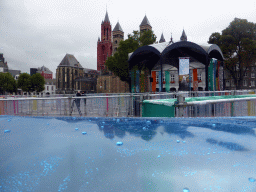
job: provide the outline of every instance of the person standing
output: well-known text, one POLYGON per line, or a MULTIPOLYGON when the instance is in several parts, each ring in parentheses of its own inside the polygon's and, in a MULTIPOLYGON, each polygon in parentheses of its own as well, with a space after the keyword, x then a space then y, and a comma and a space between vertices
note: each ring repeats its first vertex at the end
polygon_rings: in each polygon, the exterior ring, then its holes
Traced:
MULTIPOLYGON (((84 98, 84 110, 86 116, 86 98, 84 98)), ((85 97, 86 96, 85 92, 82 92, 82 96, 85 97)))
MULTIPOLYGON (((81 117, 82 115, 80 108, 80 101, 81 99, 80 98, 76 98, 73 102, 71 107, 71 111, 70 116, 72 114, 74 106, 74 104, 76 104, 78 111, 81 117)), ((76 94, 76 97, 81 97, 81 94, 79 90, 78 91, 76 94)))

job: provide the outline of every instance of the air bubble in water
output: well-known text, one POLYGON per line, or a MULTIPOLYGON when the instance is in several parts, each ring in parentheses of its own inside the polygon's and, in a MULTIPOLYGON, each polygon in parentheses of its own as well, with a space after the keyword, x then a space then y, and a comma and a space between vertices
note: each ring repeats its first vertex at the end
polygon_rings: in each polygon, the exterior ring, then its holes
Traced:
POLYGON ((75 128, 76 132, 78 129, 79 128, 75 128))
POLYGON ((104 120, 102 123, 105 124, 104 120))
POLYGON ((151 121, 148 121, 145 123, 150 124, 151 124, 151 121))
POLYGON ((102 130, 104 127, 105 126, 101 126, 102 130))
POLYGON ((143 127, 143 130, 147 130, 147 128, 145 127, 143 127))
POLYGON ((12 119, 8 119, 8 122, 12 121, 10 120, 12 119))
POLYGON ((255 182, 255 179, 253 178, 249 178, 250 183, 251 182, 255 182))
POLYGON ((216 127, 216 124, 212 124, 212 127, 216 127))
POLYGON ((187 188, 185 188, 184 187, 183 192, 189 192, 191 191, 187 188))
POLYGON ((177 143, 180 143, 179 139, 178 141, 177 139, 177 143))
POLYGON ((120 119, 117 119, 118 124, 120 121, 120 119))
POLYGON ((4 133, 8 133, 12 131, 10 130, 5 130, 4 133))
POLYGON ((120 142, 120 141, 115 144, 118 146, 124 145, 123 144, 123 142, 120 142))
POLYGON ((82 132, 83 135, 88 134, 86 132, 82 132))

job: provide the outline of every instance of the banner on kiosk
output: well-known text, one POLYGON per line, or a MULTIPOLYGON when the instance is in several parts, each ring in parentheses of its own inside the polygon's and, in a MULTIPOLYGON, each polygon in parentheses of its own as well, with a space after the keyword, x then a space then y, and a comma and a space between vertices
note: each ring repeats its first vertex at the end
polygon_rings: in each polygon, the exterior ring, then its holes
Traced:
POLYGON ((189 58, 187 57, 180 57, 179 60, 179 90, 182 91, 189 91, 189 83, 190 85, 189 78, 189 58))

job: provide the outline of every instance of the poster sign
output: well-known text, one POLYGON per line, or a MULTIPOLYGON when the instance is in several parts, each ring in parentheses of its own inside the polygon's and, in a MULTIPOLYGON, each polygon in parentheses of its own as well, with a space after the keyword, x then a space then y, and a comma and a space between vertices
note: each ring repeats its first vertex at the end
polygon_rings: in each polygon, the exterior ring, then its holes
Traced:
POLYGON ((180 57, 179 60, 179 90, 182 91, 189 91, 189 83, 190 85, 189 78, 189 58, 187 57, 180 57))

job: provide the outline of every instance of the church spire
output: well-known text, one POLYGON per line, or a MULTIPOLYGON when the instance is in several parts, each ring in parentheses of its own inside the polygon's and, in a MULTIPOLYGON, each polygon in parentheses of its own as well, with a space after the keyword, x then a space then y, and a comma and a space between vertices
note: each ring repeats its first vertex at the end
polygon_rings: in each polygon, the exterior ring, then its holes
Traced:
POLYGON ((186 36, 185 32, 183 28, 182 36, 180 38, 181 41, 187 41, 187 34, 186 36))
POLYGON ((109 22, 110 23, 109 17, 108 16, 108 12, 106 10, 106 13, 105 17, 104 22, 109 22))
POLYGON ((146 15, 145 16, 140 25, 140 30, 141 32, 149 30, 152 30, 152 26, 150 24, 148 19, 146 15))
POLYGON ((118 21, 114 29, 113 28, 113 33, 115 31, 119 31, 123 32, 123 31, 119 23, 119 21, 118 21))
POLYGON ((159 41, 159 43, 165 42, 165 37, 164 39, 163 32, 159 41))
POLYGON ((151 26, 148 19, 146 15, 145 16, 140 25, 140 26, 149 25, 151 28, 151 26))

